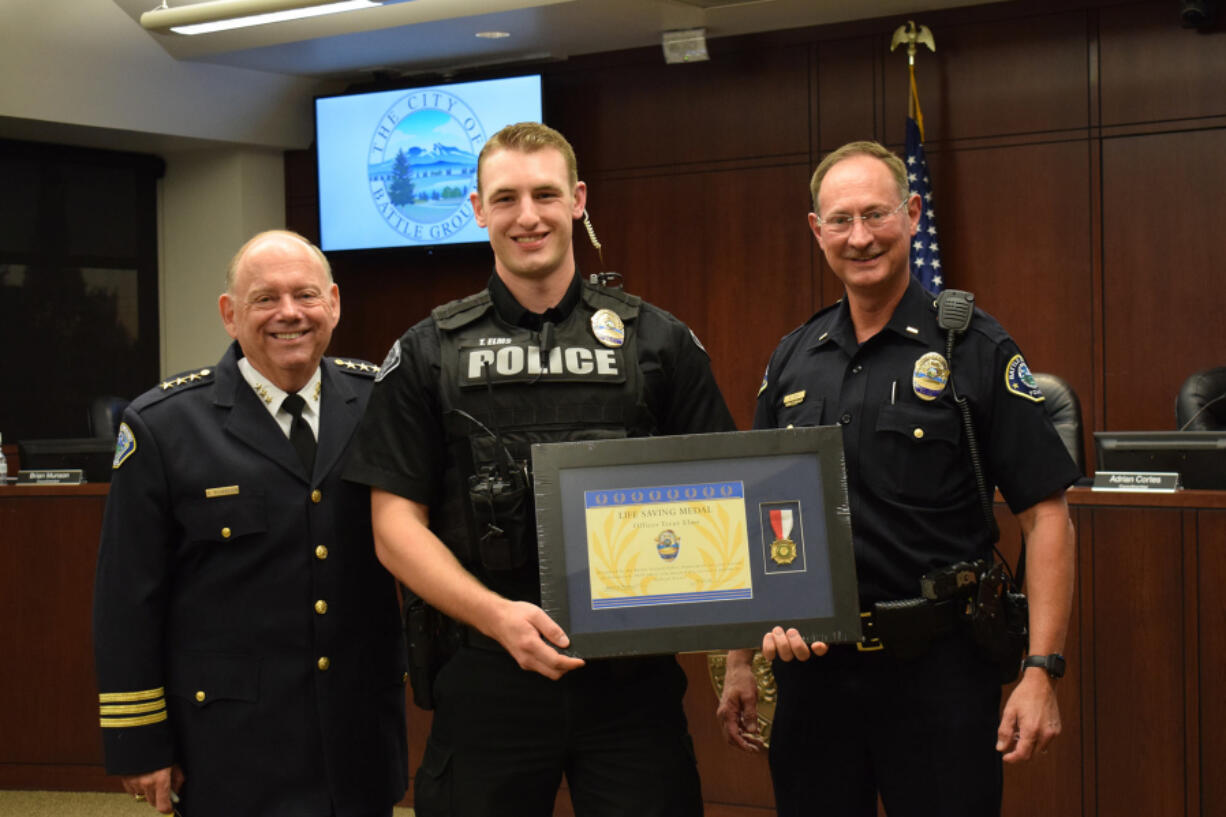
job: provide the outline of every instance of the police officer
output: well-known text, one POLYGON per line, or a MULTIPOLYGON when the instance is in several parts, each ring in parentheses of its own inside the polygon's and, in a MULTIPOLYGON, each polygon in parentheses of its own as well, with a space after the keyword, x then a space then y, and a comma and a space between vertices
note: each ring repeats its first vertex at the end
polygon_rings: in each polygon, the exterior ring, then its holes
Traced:
POLYGON ((558 652, 570 642, 541 608, 531 490, 526 472, 530 443, 732 430, 733 423, 713 378, 707 355, 689 330, 671 315, 619 290, 590 285, 578 276, 572 250, 572 223, 583 214, 587 187, 578 179, 573 149, 561 134, 542 124, 511 124, 490 138, 479 156, 477 190, 471 197, 477 222, 488 230, 496 266, 485 291, 436 309, 395 343, 382 367, 347 477, 371 485, 376 547, 385 565, 423 599, 460 623, 462 644, 433 684, 436 707, 429 741, 416 780, 415 808, 418 815, 550 815, 564 773, 576 814, 698 815, 702 808, 697 772, 682 705, 685 677, 672 655, 585 661, 558 652))
MULTIPOLYGON (((784 338, 772 356, 758 397, 755 428, 842 424, 861 606, 919 597, 921 575, 961 562, 992 558, 993 537, 980 500, 955 393, 968 398, 987 488, 997 485, 1019 521, 1027 543, 1030 651, 1021 680, 1000 712, 1000 674, 977 650, 955 604, 941 607, 948 621, 935 616, 912 622, 910 638, 850 645, 805 644, 794 629, 776 628, 764 637, 762 653, 773 661, 779 691, 769 755, 778 814, 876 815, 878 794, 890 815, 998 815, 1003 761, 1020 761, 1045 748, 1061 729, 1054 687, 1070 615, 1074 565, 1073 535, 1063 491, 1080 476, 1045 413, 1043 399, 1017 346, 996 321, 978 309, 947 360, 946 335, 938 325, 933 299, 909 274, 908 245, 916 230, 923 201, 909 191, 904 164, 878 143, 856 141, 833 152, 818 166, 811 183, 815 212, 809 214, 810 226, 831 268, 844 285, 846 297, 784 338)), ((728 741, 748 751, 757 749, 755 693, 748 650, 731 653, 719 714, 728 741)))
POLYGON ((218 364, 170 378, 131 403, 120 427, 97 567, 94 624, 102 732, 108 773, 122 775, 125 790, 162 812, 195 817, 388 817, 408 786, 403 694, 407 667, 394 582, 374 557, 369 520, 369 492, 339 476, 373 384, 375 365, 340 359, 321 359, 340 314, 339 294, 324 254, 296 233, 275 231, 257 235, 235 255, 219 305, 225 327, 235 341, 218 364))

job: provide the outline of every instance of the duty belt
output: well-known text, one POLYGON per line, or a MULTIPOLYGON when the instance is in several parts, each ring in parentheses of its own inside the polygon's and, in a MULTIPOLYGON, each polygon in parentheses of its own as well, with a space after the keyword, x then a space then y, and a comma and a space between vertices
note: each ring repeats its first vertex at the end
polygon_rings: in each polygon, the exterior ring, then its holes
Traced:
POLYGON ((886 650, 902 659, 917 657, 926 651, 931 641, 954 632, 967 619, 967 599, 949 599, 937 602, 922 598, 877 602, 872 610, 861 613, 862 636, 855 648, 862 653, 886 650))

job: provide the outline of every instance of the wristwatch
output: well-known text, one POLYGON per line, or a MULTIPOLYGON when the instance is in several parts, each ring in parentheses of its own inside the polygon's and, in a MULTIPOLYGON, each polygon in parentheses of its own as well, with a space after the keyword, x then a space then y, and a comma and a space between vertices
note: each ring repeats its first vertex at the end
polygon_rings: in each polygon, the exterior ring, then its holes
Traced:
POLYGON ((1048 655, 1030 655, 1025 658, 1022 664, 1022 671, 1029 667, 1039 667, 1045 670, 1052 679, 1059 679, 1065 674, 1066 664, 1065 658, 1059 652, 1048 655))

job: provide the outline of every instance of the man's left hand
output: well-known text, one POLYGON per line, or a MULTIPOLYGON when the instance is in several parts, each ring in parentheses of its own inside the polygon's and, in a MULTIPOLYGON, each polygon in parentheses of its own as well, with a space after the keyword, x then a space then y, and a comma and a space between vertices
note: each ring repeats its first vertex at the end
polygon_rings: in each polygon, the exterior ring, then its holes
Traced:
POLYGON ((1053 680, 1040 668, 1028 668, 1009 697, 1003 712, 998 732, 997 751, 1002 752, 1004 762, 1014 763, 1029 760, 1036 750, 1040 753, 1045 753, 1050 743, 1061 731, 1061 720, 1053 680))

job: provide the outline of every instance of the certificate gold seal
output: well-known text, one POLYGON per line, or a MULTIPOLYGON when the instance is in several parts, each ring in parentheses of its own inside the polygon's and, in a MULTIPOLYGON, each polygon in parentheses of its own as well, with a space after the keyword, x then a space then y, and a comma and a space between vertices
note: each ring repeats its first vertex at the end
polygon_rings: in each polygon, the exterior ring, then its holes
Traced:
POLYGON ((948 381, 950 373, 950 368, 948 363, 942 355, 936 352, 928 352, 919 358, 915 363, 912 380, 913 390, 920 399, 927 401, 932 401, 938 398, 944 389, 948 381))
POLYGON ((656 539, 657 550, 660 557, 666 561, 671 561, 677 558, 680 548, 680 539, 674 531, 670 529, 666 529, 659 534, 656 539))
POLYGON ((624 323, 616 313, 606 308, 602 308, 592 315, 590 323, 594 334, 597 340, 607 347, 614 348, 620 347, 624 344, 625 336, 624 323))

